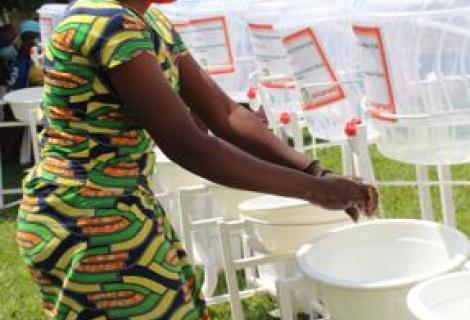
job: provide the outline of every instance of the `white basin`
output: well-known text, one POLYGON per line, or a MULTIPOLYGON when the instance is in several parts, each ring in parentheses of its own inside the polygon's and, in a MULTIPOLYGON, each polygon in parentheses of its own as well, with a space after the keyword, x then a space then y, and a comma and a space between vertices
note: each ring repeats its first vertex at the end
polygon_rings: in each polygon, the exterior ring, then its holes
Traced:
POLYGON ((408 306, 413 315, 419 320, 468 320, 470 317, 470 272, 467 271, 440 276, 420 284, 413 288, 410 292, 407 300, 408 306))
POLYGON ((298 267, 318 287, 319 295, 333 320, 408 320, 415 319, 408 310, 406 303, 406 296, 411 287, 420 282, 442 274, 458 270, 462 267, 469 254, 469 243, 467 237, 455 229, 432 222, 408 220, 383 220, 345 227, 332 231, 301 248, 297 255, 298 267))
POLYGON ((203 185, 201 178, 186 170, 172 161, 161 151, 157 148, 155 149, 156 159, 156 164, 153 182, 154 184, 153 188, 158 192, 177 192, 181 188, 203 185))
POLYGON ((316 237, 332 229, 346 224, 351 221, 344 212, 334 211, 329 211, 313 205, 305 201, 296 199, 280 197, 268 195, 255 198, 240 205, 239 209, 244 219, 249 222, 256 238, 268 252, 282 253, 293 252, 297 251, 302 245, 316 237))
POLYGON ((4 101, 10 104, 13 113, 15 117, 18 121, 26 122, 30 122, 30 115, 31 111, 38 110, 42 100, 43 92, 43 87, 32 87, 34 88, 29 88, 13 91, 5 95, 3 98, 4 101))

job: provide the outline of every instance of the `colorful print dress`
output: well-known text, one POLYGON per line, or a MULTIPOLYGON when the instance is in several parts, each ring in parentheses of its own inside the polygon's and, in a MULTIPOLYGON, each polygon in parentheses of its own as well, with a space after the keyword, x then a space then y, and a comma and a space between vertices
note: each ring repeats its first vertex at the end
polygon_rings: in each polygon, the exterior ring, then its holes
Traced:
POLYGON ((156 201, 149 186, 149 180, 154 167, 153 141, 148 132, 131 119, 129 107, 125 106, 110 84, 107 71, 118 66, 145 51, 154 54, 175 92, 179 91, 178 57, 187 52, 180 38, 166 18, 157 10, 149 10, 143 20, 131 10, 112 0, 78 0, 69 9, 64 19, 56 29, 45 53, 45 92, 42 108, 51 125, 43 132, 41 161, 30 173, 24 182, 24 197, 19 211, 17 240, 34 280, 39 284, 46 314, 54 319, 104 320, 109 319, 185 319, 208 319, 207 309, 201 294, 201 285, 161 207, 156 201))

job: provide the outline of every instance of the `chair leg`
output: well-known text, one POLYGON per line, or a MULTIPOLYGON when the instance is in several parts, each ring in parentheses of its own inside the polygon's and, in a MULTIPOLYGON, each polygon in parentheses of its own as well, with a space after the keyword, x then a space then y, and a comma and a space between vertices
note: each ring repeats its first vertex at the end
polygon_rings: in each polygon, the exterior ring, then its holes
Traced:
POLYGON ((33 150, 34 160, 37 164, 40 160, 39 139, 38 138, 37 129, 38 125, 37 120, 37 112, 36 110, 32 110, 29 115, 29 130, 31 137, 31 142, 33 150))
POLYGON ((232 315, 232 320, 244 320, 244 316, 243 311, 237 278, 236 268, 233 263, 234 261, 232 252, 231 248, 230 233, 230 228, 226 224, 222 223, 219 226, 219 233, 222 246, 223 254, 223 260, 229 296, 230 296, 230 300, 232 315))
POLYGON ((28 165, 26 164, 30 163, 32 154, 31 153, 32 139, 32 135, 29 130, 31 130, 29 128, 25 128, 22 139, 20 150, 20 164, 23 166, 28 165))

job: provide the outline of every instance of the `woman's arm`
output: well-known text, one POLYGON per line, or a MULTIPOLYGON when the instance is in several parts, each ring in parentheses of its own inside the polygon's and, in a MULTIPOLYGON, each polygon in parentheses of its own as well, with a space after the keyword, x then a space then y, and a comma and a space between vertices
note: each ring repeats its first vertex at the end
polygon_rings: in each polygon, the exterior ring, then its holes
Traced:
MULTIPOLYGON (((311 162, 309 158, 291 148, 270 132, 258 117, 231 100, 199 66, 189 54, 181 57, 179 64, 182 86, 182 96, 187 105, 205 122, 215 135, 233 144, 258 158, 296 170, 305 170, 311 162)), ((320 166, 313 169, 320 171, 320 166)))
POLYGON ((261 192, 305 199, 329 209, 344 209, 356 205, 365 209, 370 201, 368 188, 362 184, 348 179, 336 177, 326 178, 316 178, 298 171, 261 160, 216 137, 210 137, 197 128, 185 104, 169 85, 154 56, 145 52, 136 56, 130 61, 110 70, 110 76, 113 84, 125 103, 132 111, 135 117, 148 131, 168 157, 188 170, 218 183, 232 187, 261 192))

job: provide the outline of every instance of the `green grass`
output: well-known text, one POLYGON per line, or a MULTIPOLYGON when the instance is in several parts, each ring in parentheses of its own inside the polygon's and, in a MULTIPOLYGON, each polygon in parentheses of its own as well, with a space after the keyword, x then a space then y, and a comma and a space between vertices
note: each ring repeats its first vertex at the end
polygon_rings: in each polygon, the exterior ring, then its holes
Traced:
MULTIPOLYGON (((16 209, 0 211, 0 288, 0 320, 43 320, 37 292, 18 254, 14 238, 16 209)), ((382 203, 385 217, 394 218, 419 218, 420 214, 418 197, 416 188, 403 187, 397 188, 388 187, 381 189, 382 203)), ((377 177, 380 180, 415 180, 415 167, 391 161, 381 156, 376 150, 372 148, 371 152, 377 177)), ((264 295, 260 295, 244 301, 245 317, 250 320, 267 320, 272 318, 268 315, 276 306, 276 301, 271 297, 264 295)), ((470 215, 466 212, 470 206, 470 189, 466 187, 454 187, 457 210, 458 227, 470 236, 470 215)), ((341 162, 340 153, 336 148, 319 152, 318 156, 325 166, 339 172, 341 162)), ((211 314, 214 320, 226 320, 231 319, 228 303, 211 307, 211 314)), ((18 187, 22 169, 9 163, 7 174, 8 185, 18 187)), ((465 180, 470 178, 470 165, 453 167, 452 169, 455 180, 465 180)), ((433 203, 436 214, 436 219, 441 220, 440 214, 439 193, 437 188, 432 188, 433 196, 433 203)), ((225 285, 222 276, 217 293, 225 292, 225 285)), ((431 175, 434 179, 436 175, 434 171, 431 175)), ((240 276, 242 287, 244 284, 240 276)))

